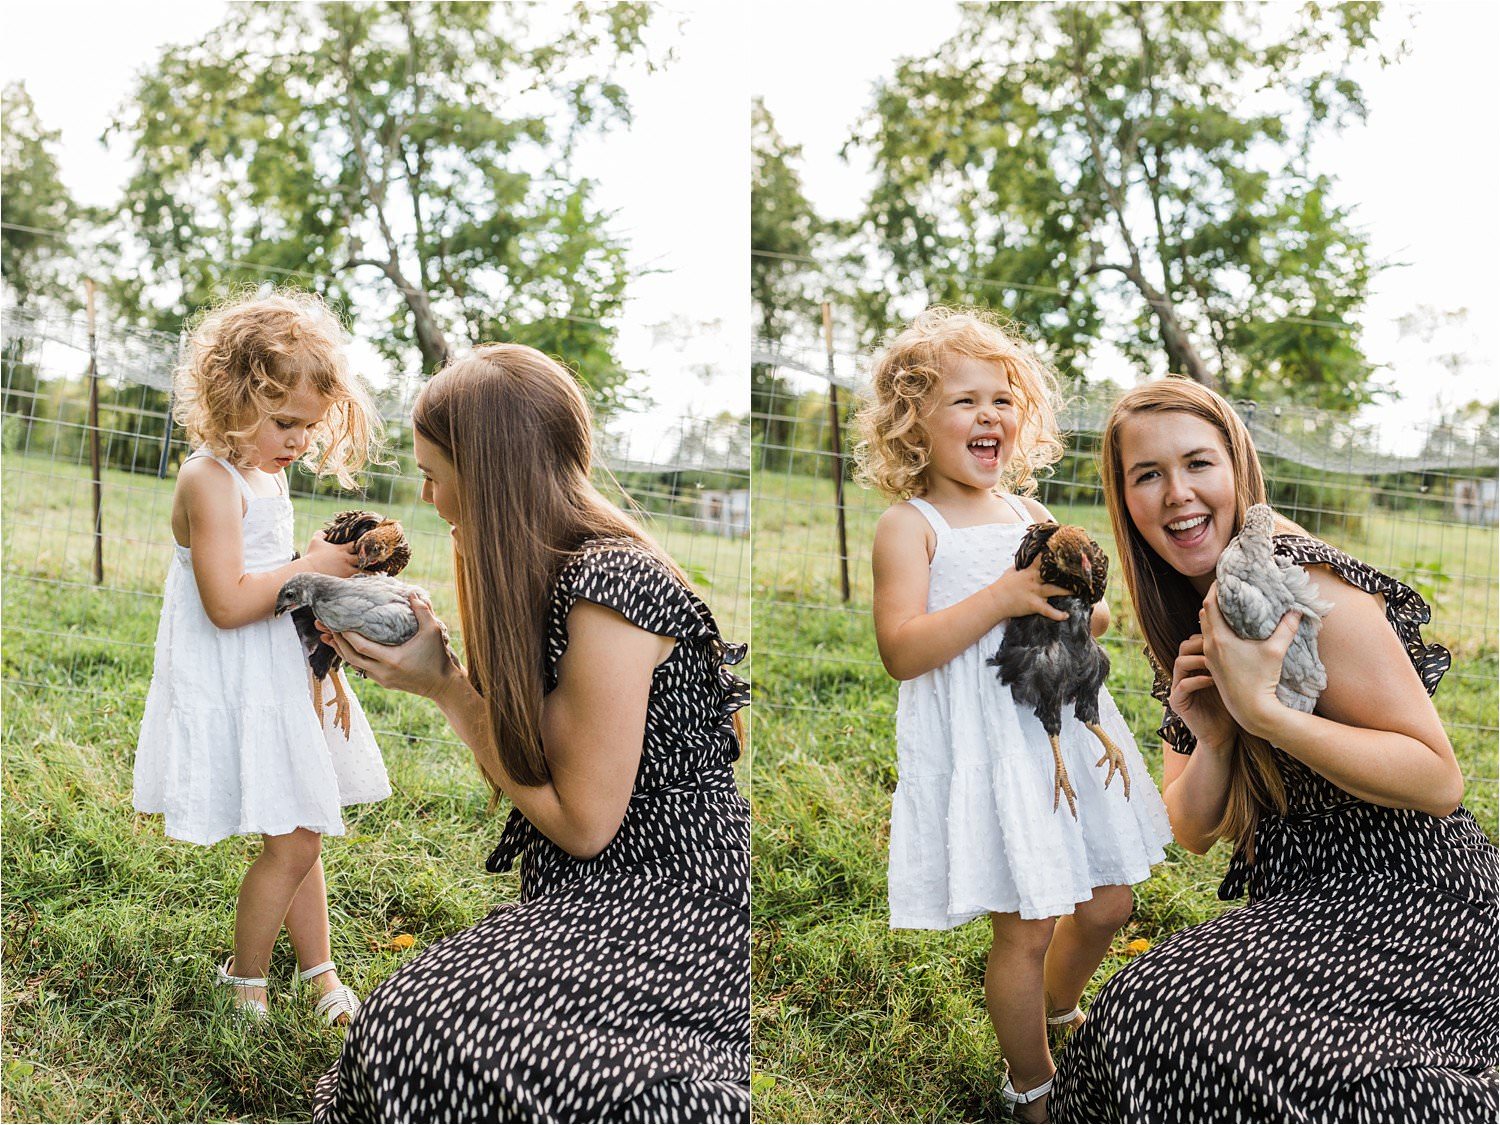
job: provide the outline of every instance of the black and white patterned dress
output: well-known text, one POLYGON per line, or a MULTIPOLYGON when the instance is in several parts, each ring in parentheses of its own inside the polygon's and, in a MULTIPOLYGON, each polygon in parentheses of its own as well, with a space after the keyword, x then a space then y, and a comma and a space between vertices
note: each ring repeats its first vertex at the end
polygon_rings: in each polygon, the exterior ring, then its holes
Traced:
MULTIPOLYGON (((1261 813, 1252 865, 1236 854, 1218 894, 1227 902, 1249 892, 1251 904, 1175 934, 1116 974, 1101 991, 1087 1021, 1064 1051, 1049 1107, 1054 1120, 1079 1122, 1154 1121, 1495 1121, 1500 1107, 1497 1091, 1497 854, 1466 809, 1440 819, 1418 811, 1382 807, 1357 799, 1278 750, 1289 806, 1286 816, 1261 813)), ((1277 538, 1277 555, 1328 568, 1357 588, 1384 596, 1387 615, 1430 694, 1448 668, 1451 657, 1440 645, 1424 645, 1418 627, 1431 618, 1425 602, 1409 587, 1321 542, 1289 535, 1277 538)), ((1185 723, 1168 708, 1160 734, 1177 751, 1189 754, 1196 744, 1185 723)), ((1166 703, 1167 679, 1159 674, 1155 696, 1166 703)))
POLYGON ((746 647, 725 643, 707 607, 647 551, 625 540, 595 540, 562 568, 553 590, 547 639, 545 689, 557 686, 557 665, 568 645, 566 615, 579 598, 609 607, 643 629, 679 640, 653 675, 639 775, 618 835, 596 858, 581 862, 555 846, 514 810, 486 867, 499 872, 521 859, 521 901, 499 908, 474 927, 440 940, 375 990, 354 1022, 338 1063, 317 1083, 315 1121, 749 1121, 749 807, 736 788, 731 766, 739 752, 731 715, 749 701, 746 684, 723 666, 741 661, 746 647))

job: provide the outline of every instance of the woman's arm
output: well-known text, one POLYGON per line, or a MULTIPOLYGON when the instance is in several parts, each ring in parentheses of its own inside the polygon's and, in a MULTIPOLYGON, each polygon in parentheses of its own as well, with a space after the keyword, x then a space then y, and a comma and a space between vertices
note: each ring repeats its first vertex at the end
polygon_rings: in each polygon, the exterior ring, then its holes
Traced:
POLYGON ((1246 641, 1234 635, 1218 610, 1214 588, 1205 600, 1206 657, 1226 707, 1243 728, 1283 749, 1347 792, 1381 806, 1418 809, 1440 817, 1452 812, 1462 799, 1463 780, 1453 750, 1429 696, 1375 596, 1358 590, 1322 568, 1308 568, 1321 597, 1334 606, 1323 621, 1318 647, 1329 679, 1314 714, 1298 713, 1274 697, 1282 660, 1296 629, 1296 614, 1289 614, 1266 642, 1246 641))
POLYGON ((1173 665, 1169 705, 1197 740, 1192 754, 1181 754, 1164 741, 1162 794, 1176 842, 1195 854, 1205 854, 1218 838, 1215 829, 1224 816, 1230 779, 1229 754, 1235 730, 1208 671, 1202 634, 1195 634, 1183 641, 1173 665))
POLYGON ((173 503, 181 505, 187 521, 193 571, 201 602, 211 623, 221 629, 234 629, 272 615, 280 587, 295 574, 313 571, 345 578, 355 573, 355 546, 326 544, 321 532, 316 535, 305 556, 273 570, 246 574, 243 560, 242 503, 237 486, 222 467, 204 458, 182 466, 173 503))
POLYGON ((616 835, 630 799, 643 747, 646 713, 654 668, 670 654, 675 640, 636 627, 613 610, 585 600, 578 601, 567 615, 568 647, 558 665, 558 685, 544 699, 541 733, 551 780, 539 786, 520 785, 505 771, 492 742, 485 703, 474 689, 465 671, 449 658, 440 626, 427 605, 413 598, 420 628, 417 636, 400 647, 379 646, 353 633, 334 635, 333 642, 340 655, 380 685, 431 697, 472 752, 478 765, 538 830, 570 854, 585 860, 601 852, 616 835))
POLYGON ((1002 619, 1036 613, 1065 621, 1066 613, 1051 606, 1046 597, 1068 593, 1065 589, 1041 582, 1037 565, 1018 571, 1012 568, 995 582, 955 604, 935 612, 927 612, 931 544, 927 522, 912 506, 901 504, 886 510, 877 524, 873 553, 875 626, 878 649, 887 671, 898 680, 912 679, 950 661, 981 638, 1002 619))

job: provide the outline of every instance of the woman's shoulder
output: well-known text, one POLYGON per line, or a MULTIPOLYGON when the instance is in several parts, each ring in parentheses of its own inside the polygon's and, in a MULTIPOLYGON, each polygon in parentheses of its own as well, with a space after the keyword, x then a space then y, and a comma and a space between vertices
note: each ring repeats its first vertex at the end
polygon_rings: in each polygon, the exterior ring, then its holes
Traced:
MULTIPOLYGON (((1334 628, 1326 640, 1336 643, 1338 635, 1348 625, 1357 634, 1361 629, 1378 628, 1381 620, 1395 632, 1430 695, 1451 664, 1451 655, 1442 644, 1424 642, 1420 628, 1431 621, 1432 611, 1419 592, 1401 580, 1315 537, 1303 535, 1276 535, 1275 550, 1277 556, 1306 567, 1319 595, 1332 605, 1334 628)), ((1350 646, 1360 649, 1357 635, 1350 646)))
POLYGON ((581 544, 559 569, 554 588, 554 604, 563 614, 580 598, 615 609, 633 622, 660 632, 671 632, 675 635, 695 632, 713 621, 705 605, 659 554, 641 541, 622 537, 594 538, 581 544))
POLYGON ((642 542, 626 537, 599 537, 585 541, 563 562, 558 571, 557 584, 562 587, 591 582, 622 581, 680 584, 666 563, 642 542))

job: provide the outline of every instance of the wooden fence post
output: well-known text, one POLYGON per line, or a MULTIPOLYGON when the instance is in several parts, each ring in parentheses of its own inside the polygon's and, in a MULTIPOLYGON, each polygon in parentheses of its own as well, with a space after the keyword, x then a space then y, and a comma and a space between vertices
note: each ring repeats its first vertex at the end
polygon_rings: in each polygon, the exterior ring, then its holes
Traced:
POLYGON ((835 493, 842 601, 848 603, 851 597, 844 497, 843 490, 845 460, 842 445, 838 391, 835 376, 834 354, 830 303, 824 301, 821 308, 827 356, 829 388, 829 414, 831 426, 831 437, 835 461, 835 493))

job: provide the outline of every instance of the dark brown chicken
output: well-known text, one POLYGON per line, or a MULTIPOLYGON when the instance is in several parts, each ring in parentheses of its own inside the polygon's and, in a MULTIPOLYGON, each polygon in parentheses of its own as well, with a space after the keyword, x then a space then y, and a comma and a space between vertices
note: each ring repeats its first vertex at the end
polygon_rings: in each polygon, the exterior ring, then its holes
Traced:
MULTIPOLYGON (((327 542, 338 544, 356 544, 356 566, 363 573, 396 576, 410 561, 411 551, 400 523, 368 511, 347 511, 336 515, 322 528, 327 542)), ((334 649, 320 640, 313 611, 304 605, 293 610, 292 617, 309 664, 311 694, 316 713, 321 717, 324 705, 323 680, 331 679, 334 691, 335 723, 348 738, 351 719, 347 690, 339 673, 342 661, 334 649)))
POLYGON ((1108 575, 1108 557, 1083 528, 1047 522, 1032 527, 1015 554, 1015 567, 1023 570, 1039 558, 1042 581, 1070 590, 1068 595, 1049 598, 1050 604, 1069 613, 1064 622, 1034 614, 1009 620, 999 651, 988 663, 999 668, 1000 681, 1011 687, 1016 702, 1031 707, 1049 736, 1055 763, 1054 811, 1064 794, 1076 819, 1076 796, 1062 758, 1059 741, 1063 705, 1072 703, 1075 716, 1102 742, 1104 753, 1095 766, 1108 764, 1106 788, 1118 770, 1122 777, 1125 797, 1129 798, 1130 780, 1123 754, 1099 724, 1099 693, 1111 667, 1107 655, 1090 634, 1092 607, 1104 596, 1108 575))

